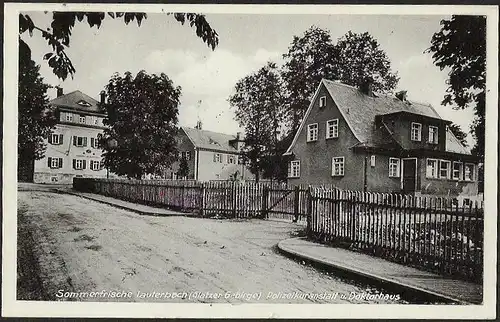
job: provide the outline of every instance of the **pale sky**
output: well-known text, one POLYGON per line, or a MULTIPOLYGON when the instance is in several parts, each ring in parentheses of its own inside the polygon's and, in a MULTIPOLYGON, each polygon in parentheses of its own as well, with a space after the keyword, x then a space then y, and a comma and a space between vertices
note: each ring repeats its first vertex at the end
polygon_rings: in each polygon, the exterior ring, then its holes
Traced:
MULTIPOLYGON (((63 86, 65 93, 78 89, 96 99, 114 71, 123 74, 127 70, 135 74, 142 69, 150 73, 165 73, 173 80, 174 84, 182 87, 181 105, 179 109, 179 124, 194 127, 199 117, 202 121, 204 129, 233 134, 240 130, 227 100, 238 80, 261 67, 270 59, 281 64, 281 55, 287 51, 294 35, 301 36, 312 24, 330 31, 334 42, 350 30, 359 33, 367 31, 377 40, 390 59, 393 71, 398 73, 400 80, 397 90, 401 89, 408 90, 408 99, 432 104, 441 116, 458 124, 467 132, 473 117, 473 110, 458 111, 440 105, 446 90, 447 71, 440 71, 432 62, 431 55, 422 53, 429 47, 432 35, 440 29, 440 20, 450 18, 446 16, 360 15, 331 15, 311 14, 307 15, 253 14, 207 14, 206 18, 219 35, 219 46, 212 52, 188 25, 182 26, 170 16, 151 12, 139 28, 134 21, 127 26, 120 20, 104 19, 100 29, 91 28, 85 23, 77 24, 72 33, 71 46, 67 51, 76 69, 75 77, 62 82, 55 77, 42 58, 45 53, 51 51, 39 34, 31 39, 27 34, 23 37, 31 47, 34 60, 42 66, 41 73, 47 83, 63 86)), ((51 14, 29 12, 31 17, 37 26, 44 28, 49 27, 51 14)), ((470 133, 468 135, 469 146, 473 142, 470 133)))

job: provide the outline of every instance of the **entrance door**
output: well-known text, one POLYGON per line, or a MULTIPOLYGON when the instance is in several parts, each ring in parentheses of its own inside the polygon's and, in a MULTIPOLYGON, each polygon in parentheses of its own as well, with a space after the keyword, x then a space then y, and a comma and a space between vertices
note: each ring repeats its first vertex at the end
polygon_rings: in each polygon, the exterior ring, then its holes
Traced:
POLYGON ((403 174, 402 178, 403 186, 403 191, 405 194, 414 193, 416 189, 416 168, 417 160, 415 159, 403 159, 403 174))

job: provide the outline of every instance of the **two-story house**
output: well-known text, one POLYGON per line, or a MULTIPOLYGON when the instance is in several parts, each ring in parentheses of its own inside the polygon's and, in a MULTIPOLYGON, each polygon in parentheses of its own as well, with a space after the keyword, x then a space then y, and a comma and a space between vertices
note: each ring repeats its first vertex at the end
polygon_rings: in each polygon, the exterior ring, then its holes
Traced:
MULTIPOLYGON (((186 159, 189 171, 186 179, 202 181, 239 179, 243 180, 255 178, 243 163, 240 157, 240 153, 243 143, 243 139, 240 134, 230 135, 201 129, 201 122, 199 122, 195 128, 185 127, 180 127, 176 138, 177 142, 177 148, 179 152, 179 160, 186 159)), ((178 175, 180 161, 176 161, 165 173, 165 177, 171 179, 178 179, 178 175)))
MULTIPOLYGON (((44 158, 35 161, 33 182, 38 183, 61 183, 70 184, 75 176, 80 177, 106 177, 107 171, 102 165, 102 151, 98 145, 98 137, 102 134, 104 127, 103 121, 105 114, 99 107, 98 101, 78 90, 64 95, 62 88, 57 88, 57 97, 49 102, 49 108, 53 109, 58 121, 52 132, 46 140, 47 147, 44 158)), ((101 93, 101 100, 104 100, 104 93, 101 93)))
POLYGON ((448 128, 450 121, 442 119, 432 106, 408 101, 403 91, 397 97, 377 96, 373 94, 369 80, 358 89, 338 82, 323 79, 319 85, 291 144, 285 154, 291 158, 289 165, 289 182, 296 184, 302 183, 313 184, 333 184, 342 189, 379 192, 401 192, 411 194, 447 196, 473 198, 478 194, 478 160, 454 135, 448 128))

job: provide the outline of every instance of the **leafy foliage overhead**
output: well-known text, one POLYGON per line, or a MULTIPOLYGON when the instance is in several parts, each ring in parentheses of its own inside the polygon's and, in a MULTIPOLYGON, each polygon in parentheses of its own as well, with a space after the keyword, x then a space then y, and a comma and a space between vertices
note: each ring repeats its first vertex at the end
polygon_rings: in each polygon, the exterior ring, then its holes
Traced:
POLYGON ((471 127, 471 132, 476 141, 473 152, 480 157, 484 157, 485 115, 486 63, 486 18, 482 16, 475 16, 455 15, 449 20, 441 20, 441 30, 435 33, 431 40, 431 46, 425 51, 431 53, 435 63, 441 70, 449 69, 448 87, 442 103, 444 105, 450 105, 457 109, 474 108, 475 118, 471 127))
POLYGON ((108 99, 104 106, 107 112, 107 117, 103 124, 110 126, 104 130, 103 140, 105 165, 114 173, 140 179, 143 174, 161 175, 163 171, 177 159, 177 154, 175 136, 177 132, 178 114, 178 108, 181 91, 181 87, 175 87, 172 81, 163 73, 159 75, 154 74, 150 75, 141 70, 134 78, 129 71, 122 76, 115 73, 106 86, 108 99), (113 139, 118 144, 105 144, 113 139))
MULTIPOLYGON (((52 51, 45 54, 42 59, 46 60, 56 76, 64 80, 70 75, 73 76, 76 70, 65 51, 70 45, 72 30, 75 26, 77 22, 85 22, 91 27, 100 28, 102 21, 107 17, 114 19, 123 19, 125 24, 136 21, 139 27, 143 20, 147 19, 147 13, 127 12, 57 12, 53 12, 52 22, 50 27, 46 29, 36 26, 28 14, 19 14, 19 35, 28 32, 32 37, 34 31, 40 32, 42 37, 46 40, 52 51)), ((184 25, 187 21, 191 27, 196 29, 196 35, 201 38, 213 51, 218 44, 218 34, 210 25, 206 20, 204 15, 192 13, 167 13, 173 15, 174 19, 184 25)), ((29 51, 29 46, 19 37, 20 46, 29 51)))

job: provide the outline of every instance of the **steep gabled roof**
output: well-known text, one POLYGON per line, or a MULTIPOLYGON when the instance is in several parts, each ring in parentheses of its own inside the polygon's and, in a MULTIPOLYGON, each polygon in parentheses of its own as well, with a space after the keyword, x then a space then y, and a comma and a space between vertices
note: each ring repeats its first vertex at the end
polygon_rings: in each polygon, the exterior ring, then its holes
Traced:
POLYGON ((464 146, 456 137, 451 130, 447 129, 446 132, 446 140, 445 144, 447 152, 451 152, 455 153, 466 154, 470 155, 471 153, 470 149, 464 146))
MULTIPOLYGON (((306 112, 292 143, 284 155, 289 155, 299 136, 310 113, 317 95, 321 86, 324 85, 351 130, 358 141, 358 146, 377 146, 390 144, 392 139, 383 129, 375 128, 375 117, 378 115, 384 115, 402 112, 415 114, 438 119, 442 119, 435 109, 430 105, 408 101, 404 102, 397 98, 385 96, 375 97, 368 96, 354 87, 341 83, 323 79, 317 89, 306 112)), ((458 151, 464 151, 466 150, 451 132, 447 133, 446 144, 450 144, 452 149, 458 151)))
POLYGON ((77 110, 98 113, 104 113, 98 106, 99 102, 91 97, 85 94, 78 90, 66 94, 49 101, 49 105, 67 108, 77 110))
POLYGON ((186 134, 195 147, 210 150, 215 150, 224 152, 237 153, 237 149, 231 145, 228 141, 236 139, 236 136, 227 134, 204 130, 197 129, 183 126, 181 128, 186 134))

